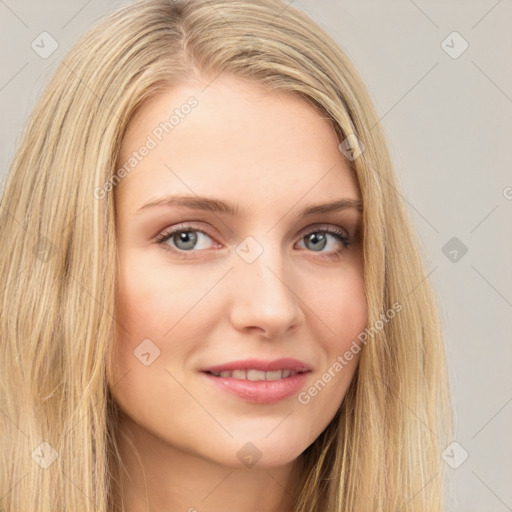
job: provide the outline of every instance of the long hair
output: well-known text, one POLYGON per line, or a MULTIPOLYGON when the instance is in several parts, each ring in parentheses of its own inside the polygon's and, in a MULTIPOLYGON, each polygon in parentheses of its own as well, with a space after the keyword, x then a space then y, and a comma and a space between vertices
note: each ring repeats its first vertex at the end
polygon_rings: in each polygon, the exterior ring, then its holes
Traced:
POLYGON ((418 238, 408 215, 377 115, 364 85, 350 61, 327 33, 298 9, 279 0, 147 0, 123 7, 95 25, 63 59, 33 112, 9 172, 0 208, 0 238, 4 246, 0 267, 1 308, 0 329, 0 419, 2 451, 0 458, 0 510, 8 512, 103 511, 120 510, 113 469, 118 463, 116 439, 117 415, 110 390, 117 384, 110 379, 112 344, 121 328, 115 317, 117 259, 114 187, 105 188, 115 174, 118 154, 128 123, 145 102, 162 91, 199 76, 213 79, 224 72, 269 88, 301 96, 331 122, 348 160, 356 175, 363 200, 364 278, 369 326, 378 325, 362 349, 358 367, 337 415, 303 454, 304 470, 295 512, 411 511, 436 512, 443 509, 443 465, 440 454, 451 438, 451 405, 440 319, 418 238), (381 315, 399 302, 401 309, 392 320, 383 323, 381 315))

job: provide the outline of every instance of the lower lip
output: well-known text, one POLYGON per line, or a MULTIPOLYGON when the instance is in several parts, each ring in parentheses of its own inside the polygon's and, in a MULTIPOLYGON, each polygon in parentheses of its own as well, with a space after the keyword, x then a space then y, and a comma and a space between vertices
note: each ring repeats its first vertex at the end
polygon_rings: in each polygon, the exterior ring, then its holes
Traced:
POLYGON ((254 381, 230 378, 228 377, 219 377, 203 372, 203 375, 214 385, 218 388, 230 394, 233 394, 246 401, 259 404, 269 404, 276 403, 296 394, 304 385, 308 377, 309 372, 303 372, 287 378, 269 381, 254 381))

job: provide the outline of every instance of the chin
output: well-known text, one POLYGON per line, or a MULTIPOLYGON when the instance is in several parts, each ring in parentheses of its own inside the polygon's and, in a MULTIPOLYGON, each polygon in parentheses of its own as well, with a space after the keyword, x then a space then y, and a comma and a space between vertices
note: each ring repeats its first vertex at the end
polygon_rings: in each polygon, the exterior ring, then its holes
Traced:
POLYGON ((229 446, 221 453, 210 454, 210 461, 235 469, 270 469, 284 466, 290 464, 298 458, 311 443, 306 442, 301 438, 286 437, 275 434, 270 434, 266 439, 264 435, 260 434, 253 437, 245 436, 243 440, 237 439, 231 440, 229 446))

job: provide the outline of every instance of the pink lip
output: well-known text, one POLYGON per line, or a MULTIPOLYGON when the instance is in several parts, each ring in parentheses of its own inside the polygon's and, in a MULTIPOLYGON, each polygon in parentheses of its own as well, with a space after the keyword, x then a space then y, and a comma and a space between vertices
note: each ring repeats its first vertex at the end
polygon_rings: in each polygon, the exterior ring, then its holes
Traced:
POLYGON ((251 359, 235 361, 203 368, 200 371, 207 372, 213 372, 217 373, 223 371, 231 371, 239 369, 253 369, 263 371, 274 371, 287 369, 297 371, 310 371, 311 369, 306 363, 292 358, 282 358, 271 361, 258 359, 251 359))
POLYGON ((211 383, 221 390, 239 397, 246 401, 258 404, 270 404, 278 402, 287 398, 299 392, 309 375, 309 371, 289 377, 271 381, 252 381, 232 378, 230 377, 217 377, 209 373, 203 372, 204 377, 211 383))
POLYGON ((269 404, 278 402, 298 393, 305 383, 312 369, 305 363, 294 358, 282 358, 270 361, 256 359, 240 360, 208 367, 201 370, 207 380, 221 390, 239 397, 246 401, 259 404, 269 404), (283 379, 268 381, 252 381, 227 377, 219 377, 211 374, 223 371, 232 371, 239 369, 253 369, 262 371, 291 370, 301 373, 283 379))

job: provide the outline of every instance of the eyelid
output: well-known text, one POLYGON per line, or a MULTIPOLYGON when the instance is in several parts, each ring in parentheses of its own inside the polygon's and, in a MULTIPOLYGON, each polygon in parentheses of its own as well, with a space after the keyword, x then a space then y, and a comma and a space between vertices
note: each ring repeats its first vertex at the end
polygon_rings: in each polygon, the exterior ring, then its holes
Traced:
POLYGON ((200 227, 196 227, 192 221, 180 223, 164 229, 155 237, 154 241, 157 242, 162 240, 171 236, 177 232, 191 231, 195 231, 200 232, 208 236, 217 243, 216 236, 211 233, 207 228, 200 227))
POLYGON ((299 236, 304 236, 309 233, 313 231, 322 231, 324 230, 328 232, 335 232, 347 237, 347 238, 351 238, 350 234, 347 229, 333 224, 325 223, 312 223, 304 228, 299 232, 299 236))
MULTIPOLYGON (((185 231, 197 231, 207 235, 214 240, 217 236, 213 234, 206 228, 194 226, 194 221, 189 221, 176 224, 161 231, 154 237, 155 241, 166 237, 176 232, 185 231)), ((340 233, 348 238, 352 238, 352 237, 347 229, 342 227, 327 223, 312 223, 302 228, 297 236, 302 237, 314 230, 322 231, 323 230, 340 233)))
MULTIPOLYGON (((299 238, 294 244, 301 241, 309 234, 316 232, 324 232, 329 234, 336 239, 341 244, 341 248, 333 251, 325 252, 318 252, 318 258, 324 258, 329 259, 339 257, 341 253, 357 242, 358 235, 357 229, 355 234, 351 235, 345 227, 326 223, 312 223, 301 229, 298 235, 294 235, 299 238)), ((192 259, 201 258, 198 254, 206 249, 185 251, 164 243, 171 238, 175 233, 191 231, 196 231, 206 235, 211 238, 218 248, 222 248, 216 240, 216 236, 211 234, 208 228, 196 227, 193 220, 174 225, 163 230, 155 237, 154 242, 158 244, 162 249, 184 259, 192 259)))

